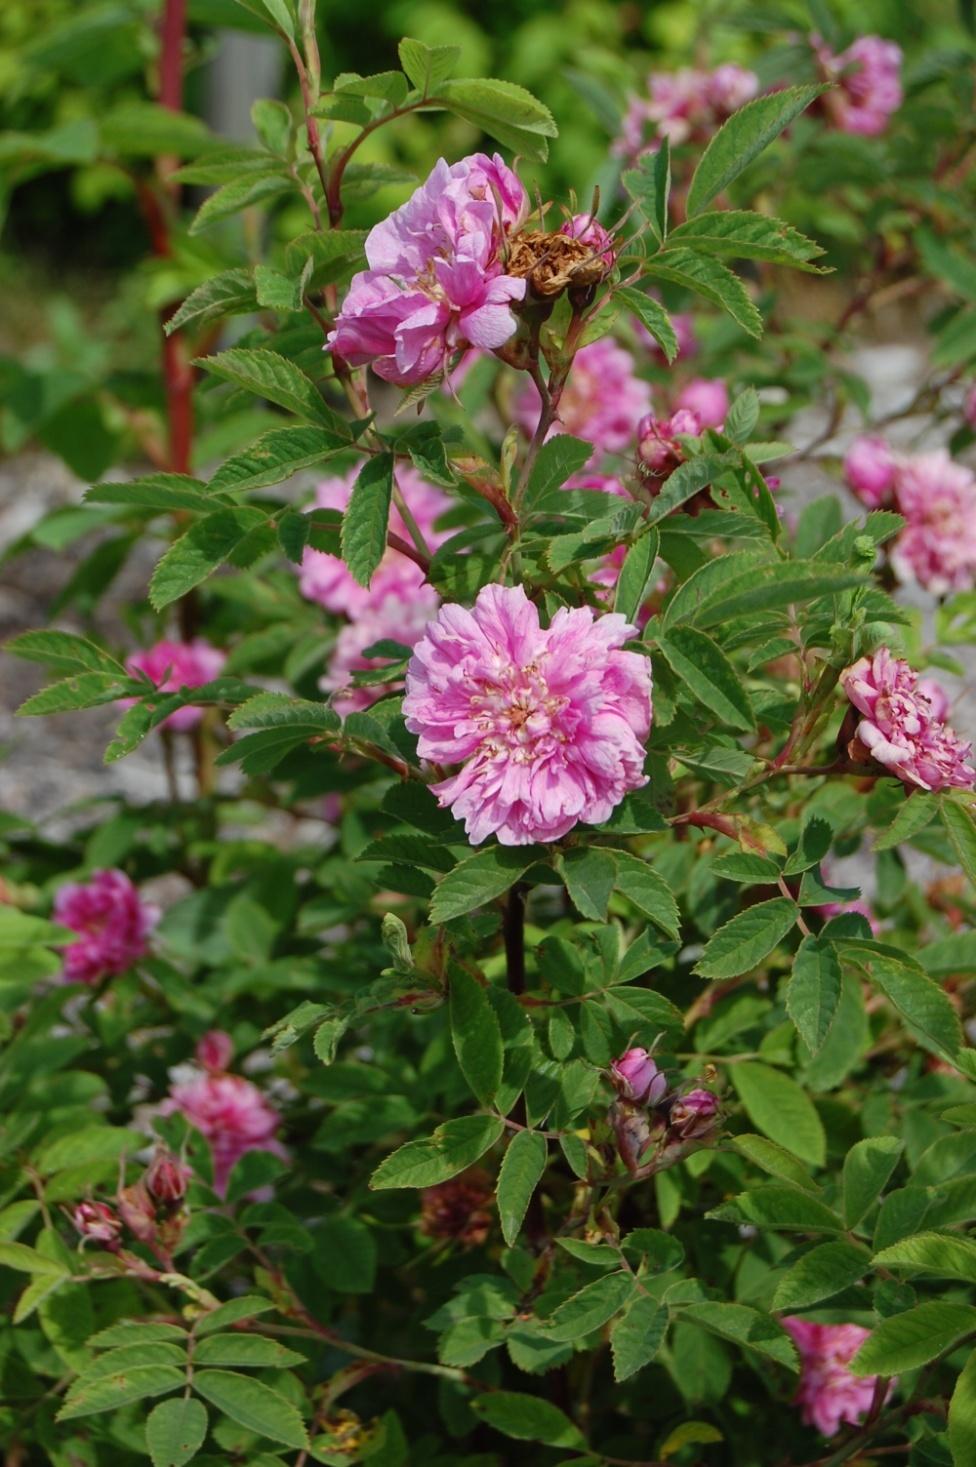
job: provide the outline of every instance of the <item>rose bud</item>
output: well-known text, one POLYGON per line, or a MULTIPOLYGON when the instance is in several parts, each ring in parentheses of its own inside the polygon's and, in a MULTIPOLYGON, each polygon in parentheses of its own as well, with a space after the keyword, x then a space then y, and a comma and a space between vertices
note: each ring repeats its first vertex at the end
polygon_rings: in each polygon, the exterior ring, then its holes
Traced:
POLYGON ((693 1089, 674 1103, 670 1115, 670 1124, 672 1131, 677 1132, 681 1139, 694 1139, 704 1135, 714 1128, 719 1109, 717 1097, 711 1092, 703 1089, 693 1089))
POLYGON ((84 1241, 90 1241, 101 1244, 113 1251, 117 1248, 119 1236, 122 1230, 122 1222, 111 1207, 105 1203, 92 1201, 83 1201, 76 1206, 72 1215, 73 1224, 84 1241))
POLYGON ((154 1241, 156 1236, 156 1216, 153 1202, 143 1182, 139 1182, 129 1187, 121 1189, 117 1196, 118 1209, 122 1220, 138 1241, 148 1243, 154 1241))
POLYGON ((198 1063, 210 1072, 221 1072, 227 1069, 233 1056, 234 1050, 232 1039, 226 1032, 219 1030, 210 1030, 198 1041, 195 1052, 198 1063))
POLYGON ((877 508, 889 503, 897 476, 897 465, 891 449, 884 438, 877 435, 866 435, 855 439, 848 451, 844 461, 844 474, 847 484, 868 508, 877 508))
POLYGON ((179 1162, 167 1150, 158 1150, 154 1156, 145 1175, 144 1182, 151 1197, 162 1203, 177 1203, 185 1196, 188 1182, 192 1174, 190 1168, 179 1162))
POLYGON ((611 1079, 621 1095, 628 1100, 645 1103, 650 1106, 656 1105, 663 1097, 668 1087, 666 1078, 659 1070, 653 1059, 645 1049, 637 1047, 629 1050, 611 1064, 611 1079))
POLYGON ((636 1175, 646 1158, 654 1142, 660 1138, 663 1132, 663 1121, 660 1116, 650 1113, 638 1105, 622 1099, 612 1104, 609 1114, 609 1120, 613 1130, 619 1156, 631 1174, 636 1175))

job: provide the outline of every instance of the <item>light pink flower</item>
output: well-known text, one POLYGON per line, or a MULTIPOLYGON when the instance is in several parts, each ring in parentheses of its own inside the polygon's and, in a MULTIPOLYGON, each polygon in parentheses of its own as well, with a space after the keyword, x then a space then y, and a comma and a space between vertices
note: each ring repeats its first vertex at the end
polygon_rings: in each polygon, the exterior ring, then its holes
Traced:
POLYGON ((857 727, 857 739, 870 756, 902 781, 931 791, 946 788, 972 788, 976 780, 976 771, 967 763, 972 746, 959 738, 949 725, 936 716, 931 702, 919 685, 918 675, 904 660, 893 657, 888 648, 881 648, 871 657, 864 657, 841 674, 841 686, 853 705, 863 716, 857 727))
POLYGON ((667 137, 674 146, 693 140, 703 142, 734 112, 758 94, 759 82, 756 74, 732 64, 725 64, 710 72, 685 67, 671 73, 653 73, 647 77, 647 97, 631 96, 621 126, 621 133, 611 149, 614 154, 631 161, 658 149, 661 137, 667 137))
POLYGON ((645 1048, 637 1047, 628 1050, 611 1064, 611 1080, 620 1093, 628 1100, 653 1106, 663 1098, 668 1088, 667 1078, 659 1071, 655 1061, 645 1048))
POLYGON ((837 83, 836 88, 824 96, 823 104, 839 129, 845 132, 865 136, 877 136, 886 131, 891 115, 901 106, 903 95, 901 80, 902 51, 896 43, 874 35, 861 36, 842 53, 834 55, 817 37, 813 38, 818 58, 827 78, 837 83))
MULTIPOLYGON (((218 677, 226 659, 226 654, 200 637, 188 643, 162 640, 146 650, 134 652, 126 661, 126 668, 132 674, 142 673, 163 693, 172 693, 184 688, 200 687, 218 677)), ((187 730, 199 723, 204 711, 203 707, 188 705, 175 711, 158 725, 178 732, 187 730)), ((120 699, 119 706, 130 707, 136 699, 120 699)))
POLYGON ((366 609, 340 631, 328 668, 319 685, 324 691, 332 693, 332 704, 339 716, 345 718, 349 713, 363 710, 379 699, 403 685, 399 683, 372 684, 356 688, 350 684, 354 672, 378 668, 389 662, 388 658, 369 658, 364 655, 366 649, 378 642, 392 640, 412 649, 423 634, 439 605, 437 593, 428 585, 412 590, 406 599, 391 595, 378 605, 366 609))
POLYGON ((406 203, 370 231, 364 246, 369 268, 355 276, 327 344, 352 366, 371 364, 379 376, 404 387, 415 384, 444 369, 451 354, 469 344, 489 351, 502 345, 517 329, 510 303, 523 299, 526 281, 505 274, 501 254, 506 234, 521 224, 528 205, 522 183, 497 155, 475 154, 450 166, 442 158, 406 203))
POLYGON ((606 820, 628 791, 644 786, 644 745, 651 723, 651 666, 648 657, 621 648, 635 629, 616 613, 595 618, 591 609, 558 609, 548 629, 541 629, 538 611, 521 589, 490 585, 480 590, 473 611, 453 603, 443 607, 416 647, 408 669, 404 712, 409 730, 419 736, 418 755, 437 764, 462 765, 460 772, 432 787, 442 807, 451 807, 475 845, 494 832, 503 846, 557 840, 581 821, 596 825, 606 820))
POLYGON ((802 1406, 802 1420, 827 1436, 833 1436, 844 1422, 854 1425, 860 1422, 872 1404, 877 1377, 855 1377, 847 1367, 870 1332, 854 1324, 817 1324, 796 1316, 786 1316, 779 1321, 793 1338, 800 1356, 801 1372, 795 1402, 802 1406))
MULTIPOLYGON (((577 354, 559 405, 559 420, 551 432, 567 432, 592 443, 599 452, 620 453, 632 444, 639 419, 651 409, 651 393, 649 385, 635 375, 633 356, 608 336, 583 347, 577 354)), ((527 380, 515 401, 514 416, 526 432, 532 434, 539 420, 540 400, 534 384, 527 380)))
MULTIPOLYGON (((362 587, 352 576, 343 560, 337 555, 312 549, 305 549, 299 572, 301 594, 330 611, 354 617, 396 595, 410 601, 424 584, 423 572, 413 559, 389 547, 372 578, 369 588, 362 587)), ((429 484, 410 466, 399 465, 396 471, 397 486, 428 544, 435 549, 448 535, 434 530, 434 523, 450 506, 451 501, 441 490, 429 484)), ((317 487, 315 502, 318 508, 346 510, 361 464, 342 476, 335 476, 322 480, 317 487)), ((394 504, 390 516, 390 529, 411 544, 409 532, 394 504)))
POLYGON ((616 261, 616 248, 613 237, 591 214, 577 214, 563 224, 560 229, 561 234, 580 240, 601 257, 607 274, 613 269, 616 261))
POLYGON ((210 1144, 214 1166, 214 1188, 220 1195, 224 1194, 231 1170, 241 1156, 252 1150, 265 1150, 285 1159, 288 1153, 275 1134, 280 1124, 280 1117, 256 1085, 246 1078, 232 1074, 207 1072, 175 1084, 162 1108, 164 1114, 181 1113, 210 1144))
POLYGON ((55 898, 53 915, 56 922, 78 934, 78 939, 65 947, 63 972, 66 981, 94 984, 102 977, 120 975, 148 952, 148 935, 159 919, 159 909, 142 901, 135 887, 123 871, 113 869, 96 871, 87 883, 70 883, 61 887, 55 898))
POLYGON ((896 507, 908 522, 891 549, 891 563, 902 581, 914 581, 937 596, 952 590, 970 590, 976 582, 976 477, 970 469, 953 461, 945 450, 940 449, 900 461, 895 486, 896 507))
POLYGON ((853 441, 844 460, 844 473, 847 484, 863 503, 873 510, 889 503, 893 494, 897 471, 897 461, 887 441, 879 435, 863 435, 853 441))
POLYGON ((694 378, 683 387, 677 396, 676 408, 690 410, 696 414, 702 429, 720 429, 724 422, 730 406, 729 392, 725 382, 719 379, 694 378))

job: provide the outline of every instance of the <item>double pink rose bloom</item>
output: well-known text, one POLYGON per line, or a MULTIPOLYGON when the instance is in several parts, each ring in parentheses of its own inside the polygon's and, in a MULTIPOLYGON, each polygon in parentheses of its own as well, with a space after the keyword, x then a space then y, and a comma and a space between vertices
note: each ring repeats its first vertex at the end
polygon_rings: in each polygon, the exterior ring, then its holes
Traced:
POLYGON ((968 762, 972 745, 960 739, 944 720, 948 700, 937 684, 923 683, 906 661, 893 657, 888 648, 882 648, 871 657, 864 657, 841 674, 841 685, 854 707, 863 715, 857 727, 857 741, 885 769, 908 784, 928 790, 951 788, 971 789, 976 783, 976 770, 968 762))
POLYGON ((65 884, 55 896, 53 915, 56 922, 77 934, 76 940, 66 946, 63 956, 63 974, 67 982, 93 985, 104 977, 120 975, 148 953, 148 937, 159 918, 159 909, 142 901, 136 888, 123 871, 112 869, 96 871, 88 882, 65 884))

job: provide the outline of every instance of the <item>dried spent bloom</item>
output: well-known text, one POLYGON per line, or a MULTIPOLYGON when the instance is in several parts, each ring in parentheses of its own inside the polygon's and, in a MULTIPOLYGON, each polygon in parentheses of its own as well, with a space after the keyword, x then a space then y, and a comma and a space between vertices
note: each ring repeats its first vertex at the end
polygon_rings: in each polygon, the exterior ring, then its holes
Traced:
POLYGON ((699 1139, 714 1129, 719 1115, 719 1101, 712 1091, 696 1087, 677 1099, 670 1110, 669 1128, 675 1139, 686 1140, 699 1139))
POLYGON ((612 1082, 623 1097, 628 1100, 654 1106, 664 1097, 669 1084, 646 1049, 636 1047, 628 1050, 620 1058, 613 1061, 610 1068, 612 1082))
POLYGON ((473 1168, 451 1180, 422 1190, 420 1229, 427 1237, 453 1240, 463 1247, 477 1247, 484 1243, 491 1229, 493 1220, 493 1184, 487 1173, 478 1168, 473 1168))
POLYGON ((213 1157, 215 1190, 223 1196, 232 1169, 241 1156, 252 1150, 265 1150, 285 1159, 288 1153, 275 1134, 280 1124, 280 1117, 256 1085, 244 1077, 230 1074, 203 1073, 175 1084, 162 1108, 164 1114, 181 1113, 209 1142, 213 1157))
MULTIPOLYGON (((309 548, 304 553, 299 572, 299 585, 303 596, 328 610, 353 618, 395 595, 409 601, 424 584, 423 571, 411 558, 392 548, 387 549, 367 589, 354 579, 343 560, 337 555, 309 548)), ((442 491, 429 484, 410 466, 399 465, 396 470, 397 485, 410 512, 431 548, 436 548, 447 536, 434 530, 434 523, 450 505, 450 500, 442 491)), ((361 464, 344 474, 325 478, 317 486, 315 503, 318 508, 343 510, 347 508, 361 464)), ((389 524, 391 530, 410 543, 409 532, 395 504, 391 508, 389 524)))
POLYGON ((578 240, 598 256, 603 266, 603 274, 609 274, 616 262, 616 247, 612 234, 590 213, 575 214, 561 226, 560 233, 578 240))
POLYGON ((858 37, 845 51, 835 55, 815 36, 813 42, 819 62, 827 79, 838 84, 823 97, 822 104, 838 128, 847 133, 873 137, 885 133, 891 116, 901 106, 903 95, 901 80, 902 51, 896 43, 874 35, 858 37))
POLYGON ((191 1169, 174 1158, 166 1148, 158 1148, 151 1161, 144 1177, 145 1186, 149 1194, 155 1201, 168 1204, 179 1202, 186 1194, 188 1183, 192 1176, 191 1169))
POLYGON ((647 77, 647 97, 630 97, 622 123, 621 134, 611 148, 615 155, 632 161, 659 148, 661 138, 667 137, 673 146, 692 141, 704 142, 730 115, 758 95, 759 81, 755 73, 728 62, 711 72, 685 67, 671 73, 653 73, 647 77))
POLYGON ((405 204, 370 231, 364 247, 369 268, 354 277, 327 345, 353 366, 370 364, 380 377, 402 386, 415 385, 444 370, 451 354, 469 345, 490 351, 504 344, 517 329, 511 303, 524 298, 526 282, 507 273, 503 257, 507 237, 522 221, 528 205, 521 182, 498 155, 475 154, 449 166, 443 158, 405 204))
POLYGON ((113 1209, 106 1203, 94 1201, 84 1201, 76 1205, 72 1213, 72 1221, 77 1231, 83 1240, 99 1244, 113 1251, 117 1247, 123 1224, 113 1209))
POLYGON ((391 594, 378 605, 366 609, 340 631, 326 673, 320 680, 319 687, 332 694, 332 706, 343 719, 350 713, 364 710, 377 700, 402 686, 400 682, 376 683, 358 687, 352 685, 353 673, 382 667, 391 661, 388 657, 367 657, 364 652, 373 645, 388 639, 412 649, 423 634, 439 605, 439 597, 432 587, 422 585, 403 598, 391 594))
POLYGON ((800 1357, 801 1371, 795 1402, 802 1407, 802 1420, 827 1436, 833 1436, 844 1422, 854 1425, 859 1423, 872 1404, 878 1377, 855 1377, 847 1367, 870 1332, 866 1329, 852 1324, 831 1325, 814 1323, 797 1316, 785 1316, 779 1321, 793 1339, 800 1357))
MULTIPOLYGON (((559 405, 559 420, 550 433, 568 432, 591 443, 598 452, 617 453, 625 450, 632 444, 639 419, 651 410, 651 386, 635 375, 633 356, 610 338, 605 337, 584 347, 577 353, 559 405)), ((531 435, 538 423, 541 404, 536 386, 527 379, 514 402, 514 417, 524 430, 531 435)))
POLYGON ((494 833, 504 846, 560 839, 580 821, 596 825, 606 820, 628 791, 644 786, 644 746, 651 724, 651 664, 647 656, 621 649, 635 629, 616 613, 596 617, 590 608, 558 609, 548 630, 540 626, 538 610, 521 589, 489 584, 479 592, 473 611, 456 604, 444 605, 415 649, 407 671, 407 694, 402 706, 409 730, 419 736, 418 755, 437 764, 461 765, 459 772, 431 787, 441 804, 463 820, 472 845, 494 833))
POLYGON ((848 486, 869 509, 879 508, 889 503, 893 494, 897 472, 897 461, 887 441, 879 435, 863 435, 853 441, 844 459, 844 475, 848 486))
POLYGON ((229 1034, 221 1030, 210 1030, 205 1033, 197 1043, 195 1050, 196 1061, 206 1070, 220 1072, 228 1068, 233 1057, 234 1049, 233 1042, 229 1034))
POLYGON ((722 379, 694 378, 683 387, 677 396, 676 407, 694 412, 699 420, 701 429, 720 429, 728 413, 730 402, 728 388, 722 379))
POLYGON ((919 685, 918 675, 906 661, 893 657, 889 649, 882 647, 870 657, 861 658, 841 675, 841 686, 854 707, 863 715, 850 750, 854 758, 870 756, 888 772, 908 783, 930 791, 948 788, 971 789, 976 781, 976 771, 968 762, 972 745, 961 740, 947 723, 935 715, 933 703, 919 685))
MULTIPOLYGON (((172 693, 182 689, 200 687, 219 676, 227 655, 200 637, 188 642, 162 640, 147 649, 133 653, 126 659, 126 669, 132 674, 143 673, 162 693, 172 693)), ((185 731, 196 726, 203 716, 204 709, 199 706, 188 705, 175 711, 158 725, 176 732, 185 731)), ((119 699, 120 706, 131 707, 136 699, 119 699)))
POLYGON ((148 936, 159 918, 159 908, 141 901, 136 888, 124 872, 113 869, 95 871, 87 883, 66 883, 56 894, 53 913, 55 921, 78 934, 77 940, 68 944, 64 949, 63 972, 66 981, 94 984, 104 977, 123 973, 148 952, 148 936))
POLYGON ((567 290, 588 289, 600 283, 613 267, 614 253, 608 234, 599 224, 590 223, 590 230, 600 232, 590 240, 577 236, 563 228, 555 232, 533 229, 524 230, 514 237, 506 263, 507 273, 526 281, 528 300, 551 300, 567 290), (609 246, 610 264, 604 256, 609 246))
POLYGON ((952 590, 971 590, 976 582, 976 476, 968 467, 954 462, 945 450, 941 449, 902 460, 898 467, 895 489, 896 508, 908 521, 891 549, 891 563, 902 581, 914 581, 937 596, 952 590))

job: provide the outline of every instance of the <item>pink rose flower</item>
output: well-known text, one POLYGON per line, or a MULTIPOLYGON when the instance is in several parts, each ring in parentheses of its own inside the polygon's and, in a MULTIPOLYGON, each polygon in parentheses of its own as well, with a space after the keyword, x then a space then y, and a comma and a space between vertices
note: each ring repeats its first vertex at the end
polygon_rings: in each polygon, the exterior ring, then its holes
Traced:
POLYGON ((678 440, 678 436, 699 437, 702 425, 697 413, 690 408, 681 407, 669 418, 656 418, 652 412, 648 414, 639 422, 637 430, 637 456, 639 465, 654 479, 663 479, 669 476, 685 458, 684 448, 678 440))
POLYGON ((647 97, 630 97, 621 126, 621 133, 611 149, 615 155, 633 161, 658 148, 662 137, 667 137, 673 146, 692 141, 703 142, 734 112, 758 94, 759 80, 755 73, 732 64, 725 64, 710 72, 685 67, 672 73, 652 73, 647 79, 647 97))
MULTIPOLYGON (((389 547, 372 578, 369 589, 361 586, 351 575, 344 561, 337 555, 312 549, 305 550, 299 571, 300 590, 305 597, 331 611, 353 617, 378 606, 393 595, 410 600, 424 584, 423 572, 413 559, 389 547)), ((434 531, 434 522, 450 507, 451 501, 441 490, 429 484, 410 466, 399 465, 396 470, 396 484, 430 547, 436 548, 451 534, 434 531)), ((316 507, 343 511, 347 508, 361 464, 344 475, 326 478, 316 487, 316 507)), ((410 534, 397 508, 393 504, 388 527, 411 544, 410 534)))
MULTIPOLYGON (((134 675, 142 672, 162 693, 172 693, 184 688, 200 687, 218 677, 226 659, 226 654, 200 637, 188 643, 162 640, 146 650, 134 652, 126 661, 126 669, 134 675)), ((178 732, 187 730, 199 724, 205 710, 201 707, 188 705, 174 711, 158 726, 178 732)), ((130 707, 137 700, 133 699, 119 699, 120 707, 130 707)))
POLYGON ((644 746, 651 724, 651 665, 648 657, 621 648, 635 629, 616 613, 595 618, 591 609, 558 609, 548 630, 540 626, 538 610, 520 589, 491 584, 480 591, 472 611, 455 604, 444 605, 416 647, 407 672, 407 693, 403 706, 408 729, 419 736, 418 755, 437 764, 462 765, 458 773, 431 787, 442 807, 449 807, 464 824, 473 845, 494 833, 503 846, 557 840, 581 821, 596 825, 606 820, 628 791, 644 786, 644 746))
POLYGON ((891 501, 897 473, 897 460, 886 440, 878 435, 863 435, 853 441, 844 460, 844 473, 847 484, 868 508, 873 509, 884 506, 891 501))
POLYGON ((563 224, 560 229, 560 233, 569 237, 579 239, 601 258, 607 274, 613 269, 616 261, 616 248, 612 235, 590 214, 577 214, 563 224))
POLYGON ((123 973, 148 952, 148 935, 159 919, 159 909, 142 901, 135 887, 124 872, 113 869, 96 871, 87 883, 69 883, 61 887, 55 898, 53 913, 55 921, 79 935, 77 939, 66 946, 63 957, 63 975, 67 982, 93 985, 102 978, 123 973))
POLYGON ((528 203, 520 181, 498 155, 475 154, 450 166, 442 158, 406 203, 368 233, 365 248, 369 268, 354 277, 327 345, 353 366, 370 364, 378 375, 401 386, 414 385, 445 369, 450 354, 469 345, 490 351, 502 345, 517 330, 510 304, 525 297, 525 280, 505 275, 502 256, 505 237, 523 221, 528 203))
POLYGON ((638 1047, 627 1050, 620 1058, 613 1061, 610 1067, 612 1083, 627 1100, 654 1106, 661 1100, 667 1091, 668 1082, 646 1049, 638 1047))
POLYGON ((865 136, 877 136, 886 131, 891 115, 901 106, 903 95, 901 80, 902 51, 898 45, 879 36, 867 35, 859 38, 842 53, 835 55, 815 36, 813 42, 826 78, 838 84, 834 91, 826 94, 823 104, 839 129, 845 132, 865 136))
POLYGON ((893 657, 888 648, 881 648, 871 657, 864 657, 841 674, 841 686, 852 704, 863 716, 857 727, 857 740, 875 761, 904 782, 929 790, 948 788, 972 788, 976 780, 976 771, 967 763, 972 745, 961 740, 950 726, 935 715, 933 705, 919 685, 918 675, 906 661, 893 657))
POLYGON ((197 1043, 195 1051, 196 1061, 206 1070, 218 1072, 227 1070, 234 1053, 233 1042, 229 1034, 221 1030, 210 1030, 205 1033, 197 1043))
POLYGON ((123 1225, 121 1220, 109 1205, 98 1201, 83 1201, 74 1208, 71 1219, 82 1240, 99 1244, 113 1252, 117 1250, 123 1225))
MULTIPOLYGON (((607 336, 582 348, 576 355, 559 407, 559 420, 549 434, 567 432, 592 443, 598 453, 620 453, 632 444, 639 419, 651 410, 651 386, 635 375, 633 356, 607 336)), ((527 434, 533 433, 539 420, 540 400, 534 384, 526 380, 514 403, 514 417, 527 434)))
POLYGON ((780 1322, 794 1340, 800 1357, 801 1373, 795 1401, 802 1407, 802 1420, 827 1436, 833 1436, 844 1421, 855 1426, 865 1416, 873 1401, 877 1377, 858 1377, 849 1372, 849 1364, 870 1332, 854 1324, 817 1324, 796 1316, 782 1317, 780 1322))
POLYGON ((895 489, 896 507, 908 522, 892 546, 891 563, 902 581, 914 581, 937 596, 952 590, 970 590, 976 582, 976 477, 970 469, 953 461, 945 450, 940 449, 903 460, 898 467, 895 489))
POLYGON ((392 594, 378 605, 366 609, 340 631, 327 671, 318 684, 324 691, 332 693, 332 705, 341 718, 345 718, 349 713, 362 710, 403 685, 397 682, 354 687, 350 685, 353 673, 381 667, 390 659, 365 657, 365 650, 379 641, 392 640, 412 649, 423 634, 439 605, 438 594, 430 586, 421 586, 410 593, 409 600, 392 594))
POLYGON ((685 385, 678 394, 676 401, 676 408, 694 411, 699 421, 701 429, 720 429, 725 421, 730 405, 729 393, 726 384, 720 379, 695 378, 685 385))
POLYGON ((224 1194, 231 1170, 241 1156, 252 1150, 264 1150, 286 1159, 288 1153, 275 1134, 280 1124, 280 1117, 255 1084, 244 1077, 223 1073, 206 1072, 175 1084, 162 1108, 164 1114, 180 1113, 210 1144, 214 1166, 214 1188, 220 1195, 224 1194))
POLYGON ((676 1100, 670 1111, 669 1125, 674 1139, 685 1140, 699 1139, 714 1130, 719 1112, 718 1098, 711 1092, 702 1088, 694 1088, 676 1100))

